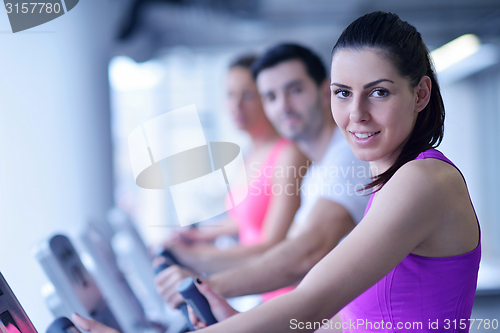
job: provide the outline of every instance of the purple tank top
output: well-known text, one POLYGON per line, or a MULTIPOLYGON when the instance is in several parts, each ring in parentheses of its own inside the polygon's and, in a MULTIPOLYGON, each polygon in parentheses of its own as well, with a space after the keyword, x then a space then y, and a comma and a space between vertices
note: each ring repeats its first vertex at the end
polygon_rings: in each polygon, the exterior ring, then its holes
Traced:
MULTIPOLYGON (((481 251, 480 240, 478 246, 471 252, 457 256, 434 258, 410 254, 388 274, 373 286, 342 309, 341 314, 344 327, 343 332, 458 332, 469 332, 468 324, 472 309, 475 294, 481 251)), ((433 148, 419 154, 416 159, 435 158, 456 166, 440 152, 433 148)), ((365 214, 370 208, 374 196, 373 194, 368 203, 365 214)))

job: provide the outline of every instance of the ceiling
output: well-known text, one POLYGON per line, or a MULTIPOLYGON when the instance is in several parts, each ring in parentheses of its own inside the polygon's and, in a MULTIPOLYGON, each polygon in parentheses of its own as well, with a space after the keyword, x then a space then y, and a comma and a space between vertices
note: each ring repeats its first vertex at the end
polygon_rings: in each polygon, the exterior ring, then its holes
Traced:
POLYGON ((403 19, 417 27, 430 49, 437 47, 465 33, 476 33, 484 43, 500 43, 500 0, 383 0, 379 1, 369 0, 184 0, 132 0, 132 4, 124 16, 117 32, 117 53, 130 55, 138 61, 143 61, 153 57, 166 48, 177 46, 185 46, 193 48, 253 48, 280 41, 294 41, 304 43, 314 48, 323 55, 327 54, 344 28, 357 17, 376 10, 395 12, 403 19))

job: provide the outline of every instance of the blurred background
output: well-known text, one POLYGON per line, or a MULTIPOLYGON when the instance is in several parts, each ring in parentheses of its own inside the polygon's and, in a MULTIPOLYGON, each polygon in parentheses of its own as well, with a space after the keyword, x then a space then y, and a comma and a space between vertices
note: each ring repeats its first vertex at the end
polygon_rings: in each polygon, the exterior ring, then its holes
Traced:
POLYGON ((275 42, 296 42, 312 48, 328 63, 332 46, 344 28, 360 15, 377 10, 394 12, 417 28, 431 51, 467 34, 473 34, 472 44, 459 45, 441 56, 438 71, 447 113, 445 137, 440 149, 459 166, 465 177, 482 227, 483 257, 479 287, 473 318, 500 319, 500 193, 500 174, 496 169, 500 164, 500 64, 500 0, 430 0, 410 1, 388 0, 113 0, 82 0, 71 12, 41 26, 13 35, 5 12, 0 15, 0 269, 39 331, 43 332, 52 319, 41 298, 40 289, 47 279, 30 251, 41 240, 57 232, 74 235, 86 220, 103 218, 110 207, 118 206, 129 212, 139 224, 142 235, 150 243, 158 242, 167 234, 175 219, 175 212, 168 191, 141 189, 135 185, 128 153, 128 134, 147 120, 168 111, 195 103, 208 141, 229 141, 237 143, 245 150, 249 139, 234 129, 224 102, 225 76, 229 60, 244 52, 259 52, 275 42))

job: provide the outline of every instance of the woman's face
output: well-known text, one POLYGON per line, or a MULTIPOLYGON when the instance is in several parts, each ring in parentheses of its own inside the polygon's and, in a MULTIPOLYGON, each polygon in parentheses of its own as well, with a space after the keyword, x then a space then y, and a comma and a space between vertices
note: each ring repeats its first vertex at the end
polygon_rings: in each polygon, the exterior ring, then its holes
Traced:
POLYGON ((397 69, 379 49, 367 48, 356 49, 347 48, 337 50, 333 57, 331 67, 331 106, 334 119, 349 143, 354 153, 359 159, 377 163, 377 168, 382 172, 392 165, 401 151, 403 144, 408 138, 414 126, 418 114, 427 104, 430 91, 430 81, 429 77, 424 77, 416 88, 411 87, 408 79, 400 75, 397 69), (428 91, 420 91, 425 88, 428 80, 428 91))
POLYGON ((244 130, 250 130, 255 126, 266 120, 261 101, 255 82, 251 74, 250 70, 242 67, 234 67, 229 70, 227 81, 227 97, 228 107, 233 118, 238 128, 244 130))

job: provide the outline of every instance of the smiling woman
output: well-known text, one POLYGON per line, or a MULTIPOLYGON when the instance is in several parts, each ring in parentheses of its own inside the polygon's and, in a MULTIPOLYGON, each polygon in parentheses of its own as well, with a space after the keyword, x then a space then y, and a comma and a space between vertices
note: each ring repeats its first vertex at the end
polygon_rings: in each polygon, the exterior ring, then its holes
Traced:
MULTIPOLYGON (((446 320, 468 320, 471 314, 480 257, 480 249, 477 220, 464 181, 453 163, 433 148, 439 144, 443 136, 444 107, 427 50, 415 28, 391 14, 373 13, 357 20, 346 29, 333 49, 331 69, 332 111, 336 121, 357 157, 370 162, 375 179, 368 187, 380 191, 369 202, 365 219, 398 217, 407 220, 395 228, 392 237, 402 237, 407 241, 414 242, 409 254, 387 275, 342 310, 343 321, 363 319, 369 322, 377 322, 392 317, 391 322, 411 320, 418 323, 441 322, 438 329, 444 330, 446 320), (417 206, 428 212, 413 213, 419 218, 408 217, 417 206), (383 206, 392 208, 396 214, 381 211, 383 206), (392 202, 388 199, 397 193, 401 194, 399 199, 392 202), (416 238, 405 233, 406 228, 418 234, 416 238), (440 208, 431 202, 431 198, 439 202, 440 208), (460 201, 464 207, 453 207, 460 201)), ((393 240, 393 246, 397 246, 400 240, 393 240)), ((468 329, 466 324, 459 329, 468 329)), ((372 330, 364 326, 366 332, 372 330)))
MULTIPOLYGON (((422 107, 416 106, 413 122, 411 136, 407 138, 409 142, 398 152, 396 160, 389 164, 384 173, 379 175, 368 187, 374 187, 385 184, 400 166, 413 159, 422 151, 439 145, 443 137, 443 128, 445 115, 444 106, 441 95, 431 63, 429 52, 417 30, 405 22, 399 29, 394 29, 394 17, 389 16, 382 19, 374 15, 363 20, 358 20, 352 23, 343 33, 334 47, 332 53, 332 74, 339 61, 350 61, 350 65, 357 64, 354 68, 358 70, 362 69, 373 76, 373 81, 363 83, 363 89, 368 91, 371 95, 371 100, 378 98, 383 98, 394 104, 394 99, 398 99, 403 92, 415 94, 430 92, 430 96, 418 95, 420 102, 428 100, 422 107), (398 84, 386 77, 376 76, 386 74, 400 74, 401 78, 410 81, 405 85, 398 84), (371 60, 370 64, 360 62, 360 50, 369 48, 377 54, 366 56, 367 60, 371 60), (378 32, 375 36, 371 31, 363 30, 361 24, 376 26, 378 32), (349 52, 349 56, 339 57, 334 57, 338 51, 349 52), (398 87, 409 88, 402 91, 391 91, 398 87), (418 112, 422 112, 421 116, 417 118, 418 112), (401 47, 403 38, 405 47, 401 47), (393 98, 394 93, 399 94, 393 98), (384 66, 379 68, 372 66, 384 66), (423 88, 422 84, 428 86, 423 88), (391 68, 387 68, 389 64, 391 68)), ((336 88, 334 76, 332 76, 332 93, 339 92, 336 88)), ((342 91, 342 97, 352 90, 342 91)), ((332 102, 337 106, 336 100, 332 98, 332 102)), ((332 111, 338 107, 332 105, 332 111)))
MULTIPOLYGON (((347 48, 337 51, 332 62, 332 96, 331 101, 335 119, 352 148, 358 158, 369 161, 378 161, 377 166, 379 171, 389 170, 403 150, 403 146, 415 125, 418 115, 428 103, 431 89, 429 77, 424 76, 415 88, 409 85, 407 79, 399 74, 397 69, 383 57, 381 51, 369 48, 355 49, 347 48), (347 66, 355 69, 347 73, 341 70, 347 66), (385 147, 381 150, 373 149, 376 145, 385 147), (351 66, 356 63, 361 65, 351 66)), ((385 175, 375 179, 375 185, 386 183, 385 175)), ((395 172, 396 166, 387 174, 395 172)))

